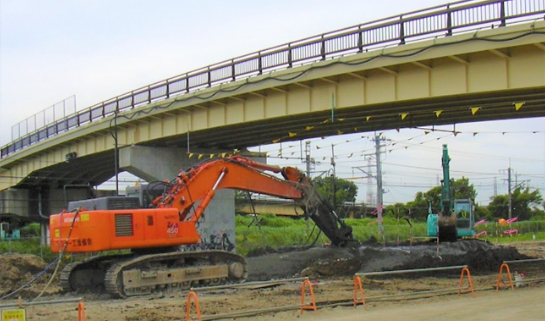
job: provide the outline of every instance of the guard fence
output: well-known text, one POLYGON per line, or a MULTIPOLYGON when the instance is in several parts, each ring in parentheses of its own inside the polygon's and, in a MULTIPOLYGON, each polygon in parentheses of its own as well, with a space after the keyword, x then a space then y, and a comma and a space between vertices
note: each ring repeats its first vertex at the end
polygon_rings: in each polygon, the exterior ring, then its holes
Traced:
MULTIPOLYGON (((244 255, 268 247, 277 247, 293 245, 326 245, 330 242, 326 236, 318 232, 318 228, 292 227, 258 227, 254 226, 248 227, 236 227, 236 252, 244 255)), ((487 232, 480 235, 479 239, 495 243, 545 240, 545 221, 522 221, 506 225, 502 225, 492 222, 481 224, 476 227, 476 233, 487 232)), ((353 233, 356 239, 362 242, 373 240, 393 245, 404 244, 417 240, 421 241, 426 234, 426 223, 413 223, 411 227, 403 220, 397 225, 383 225, 384 238, 381 237, 375 224, 364 226, 353 226, 353 233)), ((0 239, 0 254, 7 253, 33 254, 41 257, 47 261, 52 261, 57 257, 57 253, 52 253, 48 245, 38 237, 23 237, 19 239, 0 239)))

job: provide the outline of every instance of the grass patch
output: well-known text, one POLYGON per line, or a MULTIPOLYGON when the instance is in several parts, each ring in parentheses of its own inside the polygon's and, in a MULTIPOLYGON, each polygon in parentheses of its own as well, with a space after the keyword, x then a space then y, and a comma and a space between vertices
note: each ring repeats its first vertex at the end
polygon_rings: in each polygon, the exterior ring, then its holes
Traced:
MULTIPOLYGON (((270 214, 255 217, 237 215, 235 219, 236 243, 237 253, 245 255, 252 250, 265 246, 276 247, 295 245, 309 245, 315 241, 317 245, 324 245, 331 241, 322 233, 318 234, 319 230, 312 221, 307 222, 304 218, 292 218, 280 217, 270 214)), ((492 242, 513 242, 545 239, 545 221, 522 221, 506 226, 500 226, 495 223, 488 223, 477 226, 476 233, 487 231, 486 235, 480 238, 492 242), (504 234, 504 231, 515 229, 519 232, 510 236, 504 234)), ((390 244, 408 241, 413 237, 422 237, 426 235, 426 223, 412 223, 412 229, 405 220, 400 220, 390 217, 384 217, 383 226, 385 241, 390 244)), ((47 262, 51 262, 57 257, 57 253, 52 253, 49 246, 40 244, 40 237, 27 237, 17 241, 0 240, 0 253, 11 253, 32 254, 42 257, 47 262)), ((352 227, 355 239, 363 243, 370 240, 381 240, 375 218, 362 218, 360 219, 346 219, 345 222, 352 227)), ((37 230, 33 227, 26 232, 31 235, 37 230)), ((119 253, 119 251, 108 251, 100 254, 119 253)), ((81 255, 73 255, 73 259, 78 259, 81 255)))

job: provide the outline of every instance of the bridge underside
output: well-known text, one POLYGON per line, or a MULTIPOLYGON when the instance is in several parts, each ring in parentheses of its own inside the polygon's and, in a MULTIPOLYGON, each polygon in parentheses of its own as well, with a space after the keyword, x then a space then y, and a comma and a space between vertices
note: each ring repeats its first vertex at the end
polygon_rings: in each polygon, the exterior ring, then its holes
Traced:
MULTIPOLYGON (((483 93, 468 95, 457 95, 378 104, 371 106, 361 106, 328 110, 300 115, 270 119, 266 123, 257 121, 190 132, 189 144, 202 148, 236 149, 267 144, 343 134, 349 134, 426 126, 427 127, 452 124, 536 117, 545 117, 545 87, 540 87, 490 93, 483 93), (477 108, 474 115, 471 108, 477 108), (517 110, 519 103, 524 104, 517 110)), ((170 147, 187 147, 188 141, 187 135, 179 135, 159 138, 141 144, 144 145, 170 147)))
POLYGON ((112 128, 112 116, 89 123, 28 147, 0 161, 0 190, 15 186, 27 188, 45 185, 58 187, 67 184, 99 184, 114 175, 114 141, 110 133, 117 130, 119 146, 137 145, 188 149, 203 148, 215 150, 229 150, 279 142, 342 134, 516 118, 545 117, 545 21, 536 22, 441 38, 315 62, 202 89, 198 91, 125 111, 119 115, 116 128, 112 128), (77 157, 67 163, 64 156, 76 152, 77 157))

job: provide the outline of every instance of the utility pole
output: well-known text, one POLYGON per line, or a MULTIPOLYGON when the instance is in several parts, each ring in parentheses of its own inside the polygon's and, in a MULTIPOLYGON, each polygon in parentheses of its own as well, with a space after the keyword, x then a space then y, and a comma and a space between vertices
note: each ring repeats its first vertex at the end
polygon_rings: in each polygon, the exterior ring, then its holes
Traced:
POLYGON ((384 240, 384 236, 382 220, 383 206, 383 195, 382 178, 382 174, 381 157, 380 159, 381 151, 381 139, 380 135, 375 134, 376 161, 377 183, 377 208, 378 224, 379 234, 384 240))
POLYGON ((371 157, 366 157, 367 159, 367 169, 368 173, 367 180, 367 193, 366 198, 367 204, 374 204, 376 200, 373 195, 372 189, 371 187, 372 183, 372 179, 373 177, 371 173, 371 157))
POLYGON ((305 146, 305 156, 306 170, 306 174, 309 178, 310 180, 311 159, 310 152, 310 141, 306 141, 305 146))
POLYGON ((497 179, 498 178, 494 177, 494 192, 493 196, 496 197, 497 195, 497 179))
MULTIPOLYGON (((306 170, 306 174, 309 180, 310 180, 311 159, 310 151, 311 153, 310 145, 310 141, 306 141, 305 146, 305 156, 306 170)), ((308 217, 306 217, 307 234, 309 232, 310 228, 310 221, 308 217)))
POLYGON ((118 156, 119 158, 118 143, 118 133, 117 122, 118 112, 117 107, 114 113, 114 164, 115 176, 116 196, 119 196, 119 163, 118 156))
POLYGON ((332 151, 331 164, 333 168, 333 181, 332 179, 333 187, 333 208, 336 209, 336 179, 335 162, 334 157, 335 159, 334 148, 334 144, 332 144, 331 147, 332 151))
MULTIPOLYGON (((512 170, 510 166, 507 170, 507 174, 508 190, 508 218, 511 219, 512 217, 512 201, 511 174, 511 172, 512 170)), ((505 170, 501 170, 500 172, 505 174, 505 170)))
POLYGON ((509 203, 508 212, 508 218, 511 219, 512 217, 512 203, 511 178, 511 169, 509 166, 508 171, 508 199, 509 203))

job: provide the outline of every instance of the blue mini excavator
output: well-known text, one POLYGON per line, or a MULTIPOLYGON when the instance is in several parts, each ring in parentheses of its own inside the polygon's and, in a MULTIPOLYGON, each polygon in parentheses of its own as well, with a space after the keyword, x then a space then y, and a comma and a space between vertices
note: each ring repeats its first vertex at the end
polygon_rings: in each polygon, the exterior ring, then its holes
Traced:
POLYGON ((449 164, 451 160, 448 154, 448 149, 446 143, 443 147, 442 165, 443 173, 441 195, 440 214, 433 214, 430 207, 430 212, 427 219, 427 236, 432 237, 438 237, 440 241, 455 242, 459 238, 475 236, 475 229, 474 206, 471 199, 454 199, 454 192, 452 187, 453 183, 450 179, 450 175, 449 164))

